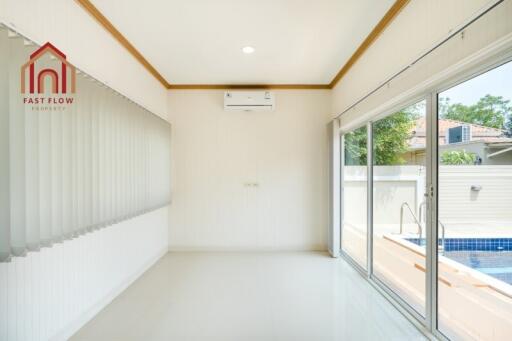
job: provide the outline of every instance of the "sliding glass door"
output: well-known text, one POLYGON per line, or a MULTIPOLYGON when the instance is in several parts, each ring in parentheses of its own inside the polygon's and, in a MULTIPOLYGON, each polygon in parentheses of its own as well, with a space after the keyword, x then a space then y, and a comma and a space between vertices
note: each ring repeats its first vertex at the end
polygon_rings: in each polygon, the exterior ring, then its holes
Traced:
POLYGON ((421 316, 425 316, 425 271, 426 267, 425 236, 426 203, 425 199, 426 173, 426 101, 421 101, 389 115, 372 123, 373 172, 373 203, 372 207, 373 227, 373 272, 374 276, 421 316))
POLYGON ((512 334, 512 63, 495 63, 493 68, 481 69, 478 76, 456 79, 424 94, 425 100, 391 110, 362 127, 346 133, 342 136, 342 252, 366 271, 370 280, 388 294, 414 318, 437 337, 455 340, 508 340, 512 334))
POLYGON ((346 254, 361 267, 366 269, 367 264, 367 174, 368 170, 367 163, 367 128, 364 126, 360 128, 347 133, 342 138, 342 161, 343 165, 342 170, 342 244, 341 246, 342 252, 346 254))
POLYGON ((438 329, 449 338, 455 340, 477 339, 482 340, 506 340, 511 338, 512 332, 512 106, 512 62, 509 62, 438 94, 437 136, 438 152, 438 274, 437 281, 438 303, 438 329))

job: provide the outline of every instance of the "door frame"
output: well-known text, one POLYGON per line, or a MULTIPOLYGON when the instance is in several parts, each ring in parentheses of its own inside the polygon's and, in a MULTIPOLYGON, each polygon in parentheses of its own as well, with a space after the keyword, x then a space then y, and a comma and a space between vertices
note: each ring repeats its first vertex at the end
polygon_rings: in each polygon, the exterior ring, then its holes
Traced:
POLYGON ((427 270, 429 274, 429 306, 428 328, 437 339, 444 340, 450 340, 439 330, 438 317, 438 308, 439 304, 438 295, 438 244, 437 242, 439 230, 438 222, 439 218, 439 152, 438 123, 439 119, 438 110, 438 103, 439 94, 445 91, 508 63, 512 63, 512 45, 508 50, 503 53, 492 56, 478 66, 469 69, 439 84, 430 91, 429 96, 431 105, 427 125, 427 155, 429 165, 426 170, 430 180, 430 194, 429 198, 430 206, 426 208, 428 213, 427 222, 427 231, 431 234, 430 242, 427 238, 428 251, 430 252, 429 263, 427 270))
POLYGON ((509 62, 512 62, 512 42, 509 42, 506 48, 497 53, 484 53, 479 64, 471 67, 461 72, 456 72, 450 77, 427 88, 419 94, 411 96, 390 108, 363 124, 347 131, 339 130, 341 160, 340 165, 340 183, 342 187, 340 193, 340 255, 362 275, 423 333, 428 337, 443 340, 449 340, 438 328, 438 295, 437 291, 438 281, 438 213, 439 209, 438 186, 438 95, 442 92, 509 62), (425 317, 416 312, 408 303, 374 275, 373 270, 373 256, 372 252, 373 236, 373 148, 372 123, 421 100, 426 100, 427 141, 426 146, 426 178, 427 192, 425 196, 427 200, 426 236, 425 317), (368 151, 367 164, 367 269, 363 268, 341 249, 341 244, 343 237, 343 199, 344 135, 367 124, 367 147, 368 151))

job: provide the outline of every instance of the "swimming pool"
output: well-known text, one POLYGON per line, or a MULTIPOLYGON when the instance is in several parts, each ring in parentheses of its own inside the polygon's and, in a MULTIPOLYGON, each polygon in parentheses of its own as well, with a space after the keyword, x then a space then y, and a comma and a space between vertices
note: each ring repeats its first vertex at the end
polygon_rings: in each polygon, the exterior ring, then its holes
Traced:
MULTIPOLYGON (((443 255, 448 258, 488 275, 512 285, 512 238, 446 238, 443 255)), ((425 238, 406 238, 406 240, 420 246, 425 246, 425 238)))

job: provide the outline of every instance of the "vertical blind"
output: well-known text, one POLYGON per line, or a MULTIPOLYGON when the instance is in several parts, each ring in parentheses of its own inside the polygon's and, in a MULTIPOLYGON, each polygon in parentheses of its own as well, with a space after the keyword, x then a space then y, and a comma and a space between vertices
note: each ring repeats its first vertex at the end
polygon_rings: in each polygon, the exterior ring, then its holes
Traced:
MULTIPOLYGON (((102 228, 164 206, 170 202, 170 124, 83 73, 77 73, 75 94, 55 95, 51 97, 73 98, 73 104, 53 107, 27 105, 23 100, 24 96, 21 92, 21 66, 28 61, 37 46, 25 44, 24 39, 0 27, 0 262, 9 261, 12 256, 23 256, 29 251, 35 251, 97 229, 102 228)), ((60 61, 49 57, 40 61, 44 66, 57 67, 60 61)), ((33 97, 43 96, 52 89, 49 83, 44 92, 33 97)))

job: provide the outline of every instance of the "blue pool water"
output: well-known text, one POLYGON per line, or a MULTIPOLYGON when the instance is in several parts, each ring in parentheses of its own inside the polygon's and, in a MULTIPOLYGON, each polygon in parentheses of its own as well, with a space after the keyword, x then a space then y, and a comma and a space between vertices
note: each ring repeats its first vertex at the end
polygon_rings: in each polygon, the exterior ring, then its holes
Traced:
MULTIPOLYGON (((445 238, 444 256, 507 283, 512 284, 512 238, 445 238)), ((425 238, 407 238, 408 241, 421 246, 425 245, 425 238)))

